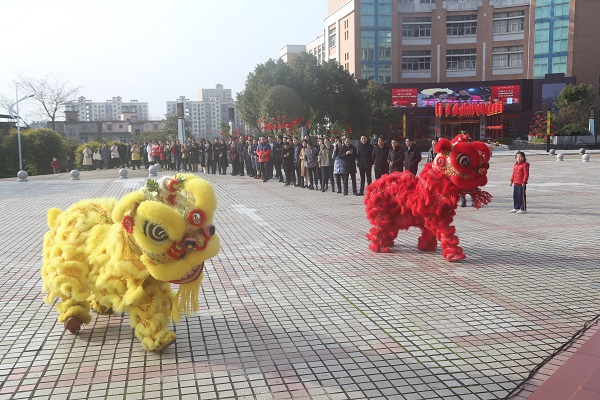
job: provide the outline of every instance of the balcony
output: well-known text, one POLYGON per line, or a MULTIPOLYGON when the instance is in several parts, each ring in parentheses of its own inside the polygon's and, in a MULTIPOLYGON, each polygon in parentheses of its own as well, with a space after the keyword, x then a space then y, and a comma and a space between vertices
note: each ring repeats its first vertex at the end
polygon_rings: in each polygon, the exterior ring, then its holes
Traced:
POLYGON ((508 7, 525 6, 530 5, 530 0, 489 0, 489 5, 494 8, 504 8, 508 7))
POLYGON ((482 0, 447 0, 442 3, 442 8, 448 11, 461 11, 476 10, 482 6, 482 0))
POLYGON ((420 3, 419 0, 415 0, 410 3, 406 3, 400 2, 398 5, 398 9, 399 13, 428 13, 433 11, 436 7, 436 3, 420 3))

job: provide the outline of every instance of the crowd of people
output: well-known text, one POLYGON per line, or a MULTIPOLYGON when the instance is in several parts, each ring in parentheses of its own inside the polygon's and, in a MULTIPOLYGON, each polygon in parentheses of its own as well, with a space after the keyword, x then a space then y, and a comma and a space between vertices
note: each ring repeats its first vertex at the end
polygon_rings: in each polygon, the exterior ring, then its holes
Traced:
POLYGON ((183 172, 199 172, 225 175, 231 165, 231 175, 247 176, 265 181, 276 179, 285 185, 306 188, 310 190, 330 191, 348 195, 350 183, 353 195, 364 196, 365 186, 371 183, 373 171, 377 180, 382 174, 406 170, 416 174, 421 160, 421 154, 412 138, 406 138, 402 146, 395 138, 389 145, 383 138, 373 138, 371 142, 363 135, 356 147, 349 138, 332 140, 306 136, 301 140, 296 137, 279 135, 275 137, 263 137, 259 139, 234 137, 228 140, 215 138, 213 142, 204 138, 198 142, 195 138, 188 138, 183 144, 179 141, 133 143, 115 143, 110 147, 106 144, 92 151, 87 145, 83 151, 82 163, 85 170, 120 168, 140 169, 143 164, 146 169, 158 162, 164 170, 183 172), (360 180, 360 188, 357 180, 357 173, 360 180))

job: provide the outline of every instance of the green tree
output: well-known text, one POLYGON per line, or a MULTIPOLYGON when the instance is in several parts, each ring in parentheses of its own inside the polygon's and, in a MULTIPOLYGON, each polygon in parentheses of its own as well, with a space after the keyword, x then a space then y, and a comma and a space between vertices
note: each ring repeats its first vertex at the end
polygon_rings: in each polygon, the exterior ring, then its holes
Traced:
POLYGON ((563 89, 557 97, 558 112, 556 116, 556 122, 558 127, 561 132, 570 132, 581 131, 581 129, 574 129, 575 126, 583 127, 587 130, 590 114, 590 106, 599 107, 599 97, 597 92, 592 85, 586 84, 579 84, 575 85, 569 84, 563 89), (571 125, 567 130, 563 129, 571 125))
POLYGON ((291 88, 281 85, 277 85, 270 88, 263 99, 261 106, 261 119, 263 116, 265 121, 271 121, 273 125, 282 124, 288 124, 295 120, 298 121, 305 115, 305 106, 296 92, 291 88))
POLYGON ((391 104, 390 98, 391 94, 383 85, 371 80, 363 91, 367 103, 369 118, 369 125, 367 129, 369 134, 384 135, 390 131, 390 126, 396 125, 400 123, 401 115, 396 112, 391 104))
MULTIPOLYGON (((160 139, 152 139, 153 141, 158 140, 166 141, 167 140, 177 140, 178 136, 178 117, 174 114, 166 114, 164 122, 164 127, 160 131, 160 139)), ((191 130, 191 125, 189 121, 184 119, 184 129, 186 138, 192 137, 191 130)), ((145 140, 150 140, 149 138, 145 140)))

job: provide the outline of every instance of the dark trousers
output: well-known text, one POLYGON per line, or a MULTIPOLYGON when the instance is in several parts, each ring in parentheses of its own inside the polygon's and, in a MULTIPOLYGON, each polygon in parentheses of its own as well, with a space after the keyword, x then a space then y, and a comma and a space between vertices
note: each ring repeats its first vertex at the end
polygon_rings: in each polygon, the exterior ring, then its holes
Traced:
POLYGON ((318 186, 318 182, 317 167, 309 167, 308 170, 309 178, 309 182, 310 188, 314 188, 314 187, 318 186), (314 182, 314 186, 313 184, 314 182))
POLYGON ((275 176, 281 181, 283 180, 282 169, 282 161, 278 160, 275 160, 274 162, 275 172, 275 176))
POLYGON ((259 162, 262 178, 265 181, 269 179, 268 169, 270 167, 268 162, 259 162))
POLYGON ((343 174, 344 192, 346 195, 348 192, 348 177, 350 176, 352 183, 353 193, 357 193, 357 187, 356 176, 355 172, 350 174, 343 174))
POLYGON ((212 160, 212 166, 213 172, 211 173, 216 174, 218 163, 219 165, 219 161, 217 157, 216 159, 212 160))
POLYGON ((247 174, 251 176, 254 176, 255 174, 254 168, 252 166, 252 161, 250 156, 249 155, 245 155, 244 159, 245 159, 247 174))
POLYGON ((332 191, 335 191, 335 186, 333 172, 333 166, 323 166, 325 167, 321 167, 322 186, 322 190, 324 190, 328 186, 328 182, 331 182, 332 191))
POLYGON ((337 186, 338 190, 337 191, 338 193, 342 193, 342 174, 335 174, 336 182, 337 182, 337 186))
POLYGON ((360 193, 364 193, 365 183, 369 186, 372 182, 371 172, 371 168, 370 166, 367 168, 359 167, 360 175, 360 193))
POLYGON ((526 186, 514 185, 513 194, 514 205, 514 209, 521 210, 526 210, 526 186))
POLYGON ((301 162, 299 162, 301 161, 295 162, 296 182, 302 186, 303 184, 303 177, 301 173, 301 162))
POLYGON ((387 174, 388 174, 389 171, 387 169, 385 170, 381 170, 375 169, 374 173, 375 175, 375 179, 379 179, 382 175, 387 174))
POLYGON ((295 172, 294 169, 294 165, 291 163, 284 163, 283 166, 285 174, 285 181, 287 184, 291 184, 292 182, 296 182, 295 172))

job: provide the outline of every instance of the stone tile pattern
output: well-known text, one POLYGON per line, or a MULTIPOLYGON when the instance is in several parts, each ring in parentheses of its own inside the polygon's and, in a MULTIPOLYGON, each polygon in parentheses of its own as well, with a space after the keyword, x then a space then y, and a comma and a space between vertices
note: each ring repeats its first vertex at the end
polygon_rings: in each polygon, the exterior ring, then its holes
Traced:
MULTIPOLYGON (((600 180, 600 165, 596 159, 584 164, 577 154, 557 163, 552 156, 532 155, 527 215, 510 214, 513 193, 508 184, 514 158, 498 155, 492 158, 487 190, 494 196, 492 204, 482 209, 458 208, 455 224, 468 260, 457 264, 444 262, 439 251, 425 254, 416 250, 418 231, 400 232, 392 253, 379 255, 368 250, 363 198, 288 187, 273 181, 266 183, 246 177, 203 175, 214 183, 219 200, 215 224, 222 238, 222 252, 207 264, 199 314, 174 325, 178 342, 160 354, 145 353, 135 338, 125 315, 98 316, 76 336, 64 333, 54 309, 42 302, 40 267, 42 242, 46 227, 46 210, 51 207, 65 208, 81 198, 119 197, 145 184, 144 170, 124 181, 101 171, 82 172, 81 181, 70 181, 65 174, 23 182, 0 180, 0 366, 0 399, 38 398, 67 399, 90 398, 289 399, 502 399, 534 368, 598 312, 600 293, 599 248, 594 230, 600 223, 596 202, 600 180)), ((557 356, 529 382, 517 398, 526 398, 598 328, 594 327, 568 351, 557 356)))

